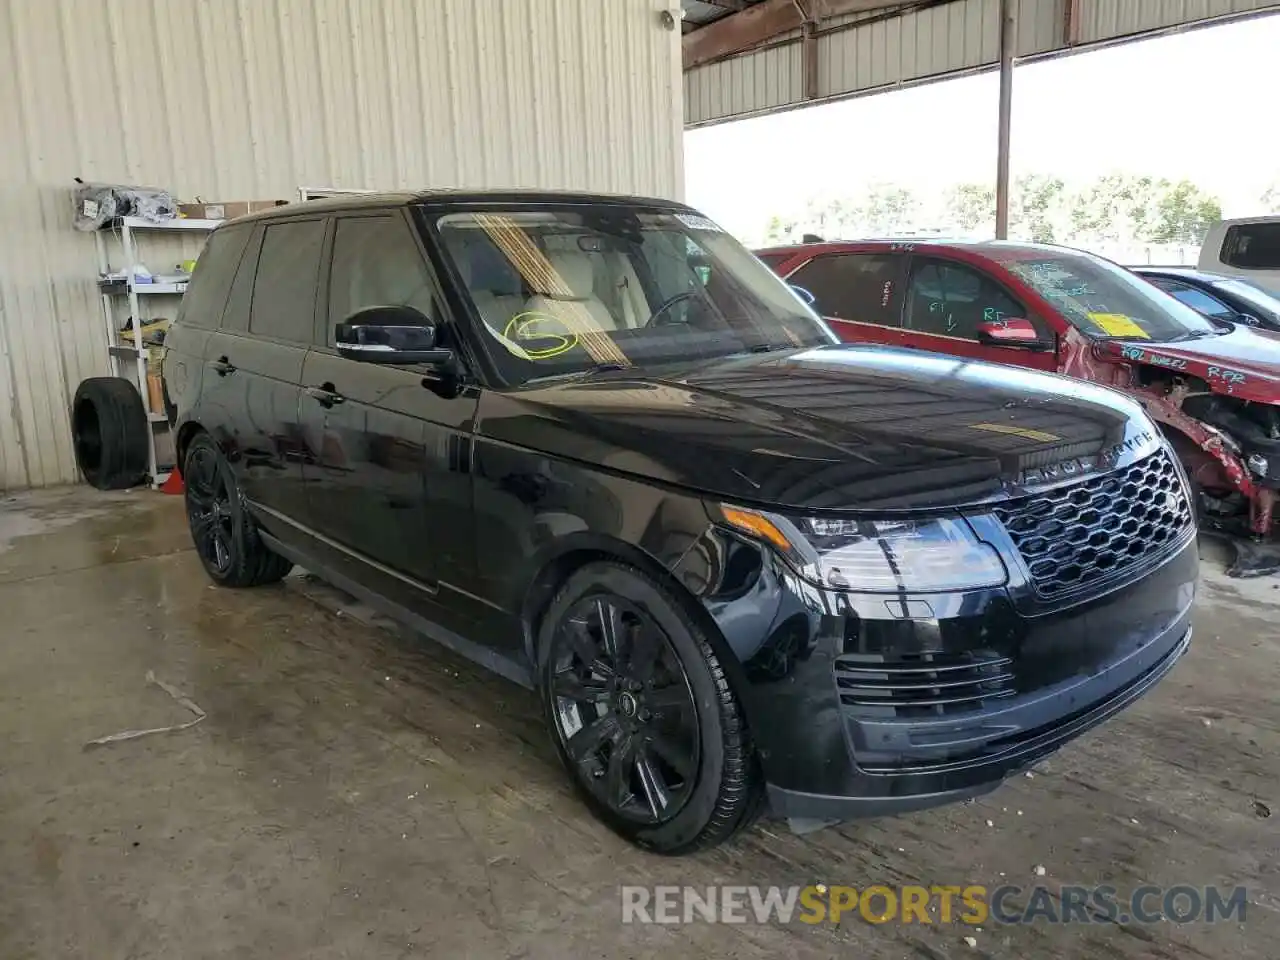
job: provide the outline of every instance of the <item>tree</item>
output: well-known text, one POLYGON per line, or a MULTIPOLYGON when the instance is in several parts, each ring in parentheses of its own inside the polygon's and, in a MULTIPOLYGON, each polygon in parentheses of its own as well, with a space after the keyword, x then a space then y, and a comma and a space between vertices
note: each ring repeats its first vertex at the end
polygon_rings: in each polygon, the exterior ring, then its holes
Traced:
POLYGON ((1113 173, 1099 177, 1090 185, 1072 196, 1069 208, 1069 217, 1074 237, 1094 241, 1113 242, 1132 239, 1145 229, 1152 182, 1151 177, 1139 177, 1118 173, 1113 173))
POLYGON ((861 198, 831 196, 815 197, 809 200, 803 213, 796 217, 773 216, 766 225, 766 239, 771 242, 793 240, 798 233, 811 233, 828 239, 853 238, 864 236, 884 236, 911 230, 915 225, 915 215, 920 205, 908 189, 889 184, 872 184, 861 198))
POLYGON ((873 184, 868 189, 862 201, 851 208, 848 212, 851 222, 859 227, 863 234, 869 236, 889 236, 913 229, 915 225, 915 216, 919 208, 919 202, 908 189, 894 185, 884 184, 873 184))
POLYGON ((1055 223, 1064 217, 1061 210, 1065 184, 1060 178, 1034 174, 1018 176, 1012 185, 1010 209, 1010 232, 1029 239, 1034 242, 1051 243, 1055 241, 1056 233, 1055 223))
POLYGON ((978 183, 960 183, 947 191, 944 201, 944 215, 949 227, 965 234, 986 235, 994 234, 995 206, 994 188, 978 183))
POLYGON ((797 224, 794 218, 784 218, 778 215, 774 215, 769 218, 765 228, 764 241, 767 245, 778 245, 788 243, 792 241, 797 224))
POLYGON ((1152 196, 1151 209, 1138 238, 1156 243, 1178 243, 1199 245, 1204 239, 1210 226, 1222 216, 1221 204, 1217 198, 1207 194, 1185 179, 1174 184, 1162 179, 1155 184, 1155 190, 1152 196))
POLYGON ((1114 173, 1102 176, 1072 198, 1070 216, 1074 232, 1082 239, 1095 241, 1200 244, 1212 223, 1221 218, 1221 205, 1219 200, 1185 179, 1175 183, 1167 179, 1114 173))
MULTIPOLYGON (((1085 246, 1140 243, 1197 245, 1202 242, 1210 224, 1222 217, 1220 200, 1189 181, 1113 172, 1097 178, 1080 189, 1070 192, 1058 176, 1032 173, 1019 176, 1011 183, 1010 236, 1037 242, 1062 242, 1085 246)), ((794 241, 802 231, 831 239, 901 235, 918 230, 921 203, 909 189, 892 183, 872 183, 858 197, 828 196, 811 198, 802 215, 771 217, 765 232, 767 242, 794 241)), ((943 193, 942 222, 947 230, 974 236, 994 236, 995 189, 979 181, 955 184, 943 193)), ((1261 196, 1263 203, 1280 213, 1280 185, 1279 181, 1261 196)))
POLYGON ((813 233, 828 239, 836 239, 848 232, 852 219, 852 207, 847 199, 838 197, 811 198, 807 205, 805 215, 800 218, 799 225, 804 232, 813 233))
POLYGON ((1262 194, 1260 198, 1265 213, 1271 213, 1280 214, 1280 181, 1277 181, 1268 187, 1262 194))

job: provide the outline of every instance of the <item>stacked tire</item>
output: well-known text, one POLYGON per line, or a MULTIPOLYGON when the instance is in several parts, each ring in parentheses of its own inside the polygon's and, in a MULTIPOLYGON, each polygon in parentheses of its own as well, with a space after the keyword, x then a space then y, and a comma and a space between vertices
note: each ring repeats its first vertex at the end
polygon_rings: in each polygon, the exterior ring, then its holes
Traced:
POLYGON ((149 467, 148 459, 149 427, 146 411, 136 387, 125 378, 99 377, 83 380, 76 391, 71 408, 72 437, 77 465, 86 482, 97 489, 114 490, 136 486, 147 478, 149 467))

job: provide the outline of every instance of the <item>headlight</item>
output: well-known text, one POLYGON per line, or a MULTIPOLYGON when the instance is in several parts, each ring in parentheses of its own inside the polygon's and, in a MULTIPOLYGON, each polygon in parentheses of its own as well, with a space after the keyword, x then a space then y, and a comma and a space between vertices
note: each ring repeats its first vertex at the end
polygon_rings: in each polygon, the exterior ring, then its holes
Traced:
POLYGON ((777 546, 806 578, 836 589, 873 592, 936 592, 1003 585, 1008 575, 995 548, 978 540, 964 520, 952 517, 924 520, 881 520, 807 519, 795 521, 774 515, 723 505, 723 516, 731 526, 777 546))

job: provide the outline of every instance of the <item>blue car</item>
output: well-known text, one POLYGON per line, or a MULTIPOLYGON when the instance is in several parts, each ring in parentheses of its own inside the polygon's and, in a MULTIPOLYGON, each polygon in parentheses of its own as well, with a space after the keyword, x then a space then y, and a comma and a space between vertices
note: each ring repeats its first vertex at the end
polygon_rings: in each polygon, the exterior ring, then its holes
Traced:
POLYGON ((1280 298, 1247 280, 1201 271, 1193 268, 1143 266, 1130 269, 1203 315, 1211 319, 1221 319, 1280 332, 1280 298))

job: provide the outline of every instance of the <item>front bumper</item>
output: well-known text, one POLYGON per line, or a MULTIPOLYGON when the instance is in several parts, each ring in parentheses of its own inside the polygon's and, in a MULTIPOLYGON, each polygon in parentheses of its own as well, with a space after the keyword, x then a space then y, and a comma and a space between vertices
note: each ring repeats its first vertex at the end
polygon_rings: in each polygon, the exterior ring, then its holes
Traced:
MULTIPOLYGON (((1031 765, 1131 704, 1159 682, 1189 648, 1192 628, 1180 623, 1120 664, 1089 680, 1018 705, 1007 713, 984 716, 971 726, 953 728, 947 736, 956 741, 970 740, 983 746, 981 751, 969 759, 896 771, 864 782, 867 796, 824 795, 768 785, 769 804, 777 815, 798 819, 845 819, 907 812, 970 798, 994 790, 1004 778, 1031 765), (1134 677, 1117 688, 1115 683, 1128 676, 1134 677), (1093 706, 1075 710, 1077 703, 1089 703, 1093 706), (1006 726, 1015 733, 999 733, 1006 726)), ((910 741, 917 731, 902 731, 910 741)))
MULTIPOLYGON (((1189 646, 1198 561, 1196 540, 1191 534, 1159 559, 1096 595, 1046 605, 1017 570, 1003 589, 899 598, 825 590, 801 579, 764 549, 753 586, 724 597, 704 588, 703 600, 740 666, 738 683, 761 760, 774 813, 796 819, 844 819, 909 811, 979 795, 1126 707, 1165 677, 1189 646)), ((727 558, 735 547, 725 541, 720 556, 727 558)))

